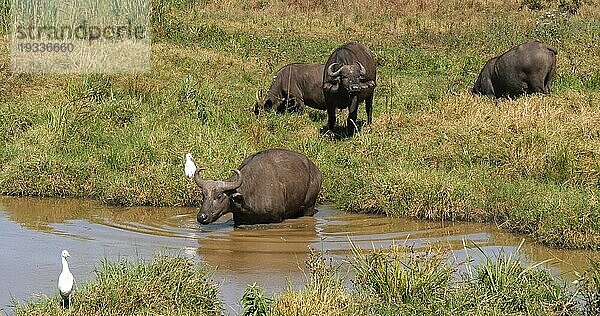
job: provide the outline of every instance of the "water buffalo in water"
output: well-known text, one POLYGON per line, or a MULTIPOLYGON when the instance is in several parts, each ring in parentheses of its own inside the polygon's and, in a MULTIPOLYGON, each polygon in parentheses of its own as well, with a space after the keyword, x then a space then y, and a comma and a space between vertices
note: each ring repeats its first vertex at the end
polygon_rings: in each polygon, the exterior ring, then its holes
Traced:
POLYGON ((254 108, 254 113, 258 115, 263 110, 275 109, 278 113, 289 112, 297 112, 302 113, 305 109, 305 105, 320 110, 325 110, 325 102, 322 87, 322 75, 324 70, 324 66, 320 64, 310 64, 294 63, 282 67, 277 73, 266 96, 262 99, 262 91, 256 93, 256 100, 254 108))
POLYGON ((349 113, 347 123, 347 127, 348 135, 352 135, 355 130, 359 102, 365 101, 368 125, 372 122, 372 115, 373 95, 376 84, 376 66, 369 49, 362 45, 357 43, 349 43, 340 47, 333 51, 325 65, 325 69, 323 75, 323 89, 328 118, 327 128, 332 131, 336 122, 336 115, 335 110, 349 108, 349 113))
POLYGON ((486 63, 474 85, 471 93, 485 95, 492 98, 510 97, 510 98, 519 96, 523 94, 536 93, 541 93, 548 94, 551 92, 552 84, 556 69, 556 60, 557 50, 549 45, 536 41, 532 41, 513 48, 501 55, 491 59, 486 63))
POLYGON ((199 175, 201 169, 197 169, 194 174, 194 179, 197 185, 202 189, 204 200, 200 211, 197 217, 197 221, 202 224, 209 224, 228 212, 233 212, 234 225, 273 223, 281 222, 285 219, 294 218, 314 214, 317 197, 321 187, 322 176, 315 164, 302 154, 284 149, 269 149, 254 154, 245 159, 237 170, 233 170, 235 174, 227 180, 223 181, 202 180, 199 175))

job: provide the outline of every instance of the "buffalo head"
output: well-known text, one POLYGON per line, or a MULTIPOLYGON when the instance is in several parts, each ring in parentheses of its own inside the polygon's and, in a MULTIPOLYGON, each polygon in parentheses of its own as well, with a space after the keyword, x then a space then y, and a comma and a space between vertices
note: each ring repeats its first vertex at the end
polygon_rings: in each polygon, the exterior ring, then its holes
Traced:
POLYGON ((208 224, 213 222, 223 215, 231 211, 231 200, 239 198, 242 196, 235 191, 242 183, 242 174, 238 169, 232 170, 237 176, 236 181, 222 181, 204 180, 200 178, 199 173, 202 169, 197 169, 194 175, 194 179, 196 183, 202 190, 204 196, 202 207, 197 216, 197 221, 202 224, 208 224))
POLYGON ((353 64, 345 65, 340 65, 337 63, 333 63, 327 67, 327 73, 331 79, 323 86, 331 92, 336 92, 341 88, 349 93, 354 95, 359 94, 362 90, 373 86, 373 81, 368 80, 366 77, 366 68, 358 61, 353 64))
POLYGON ((495 93, 493 83, 492 81, 495 62, 496 62, 497 58, 493 58, 487 61, 480 73, 471 91, 472 94, 479 95, 484 95, 492 98, 495 97, 495 93))
POLYGON ((273 106, 273 102, 274 101, 269 98, 264 98, 263 95, 263 91, 259 89, 256 93, 255 98, 255 103, 253 109, 254 114, 257 115, 261 114, 263 110, 271 110, 273 106))
POLYGON ((279 113, 282 113, 286 111, 295 111, 295 102, 294 98, 282 98, 269 94, 264 98, 262 90, 256 91, 255 100, 255 104, 253 110, 254 114, 258 116, 264 111, 270 111, 274 109, 279 113))

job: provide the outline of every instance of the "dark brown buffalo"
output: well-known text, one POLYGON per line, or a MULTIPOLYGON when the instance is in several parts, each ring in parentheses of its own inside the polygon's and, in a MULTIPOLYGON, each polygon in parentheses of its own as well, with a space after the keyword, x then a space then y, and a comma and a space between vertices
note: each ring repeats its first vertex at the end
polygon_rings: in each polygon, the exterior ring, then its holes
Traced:
POLYGON ((550 94, 556 69, 556 60, 557 50, 549 45, 536 41, 532 41, 513 48, 501 55, 491 59, 486 63, 474 85, 472 92, 494 98, 510 97, 511 98, 525 94, 538 93, 550 94))
POLYGON ((376 84, 376 66, 369 49, 362 45, 357 43, 349 43, 340 47, 333 51, 325 65, 325 69, 323 75, 323 89, 328 118, 327 128, 333 131, 336 121, 336 109, 349 109, 349 113, 347 121, 347 127, 348 135, 352 135, 355 131, 357 118, 358 106, 360 102, 365 101, 368 125, 372 122, 372 115, 373 95, 376 84))
POLYGON ((316 201, 322 182, 321 174, 317 167, 303 154, 283 149, 269 149, 254 154, 245 159, 232 177, 224 181, 202 180, 199 175, 201 169, 197 169, 194 175, 194 180, 202 190, 204 199, 201 209, 197 217, 198 223, 207 224, 214 221, 224 214, 232 212, 235 225, 275 223, 288 219, 314 214, 316 201))
POLYGON ((305 109, 305 105, 320 110, 325 110, 325 102, 322 87, 322 75, 324 70, 324 66, 320 64, 310 64, 294 63, 282 67, 276 74, 267 95, 263 98, 262 92, 257 92, 254 109, 254 113, 258 115, 263 109, 268 110, 275 109, 278 113, 289 112, 297 112, 302 113, 305 109))

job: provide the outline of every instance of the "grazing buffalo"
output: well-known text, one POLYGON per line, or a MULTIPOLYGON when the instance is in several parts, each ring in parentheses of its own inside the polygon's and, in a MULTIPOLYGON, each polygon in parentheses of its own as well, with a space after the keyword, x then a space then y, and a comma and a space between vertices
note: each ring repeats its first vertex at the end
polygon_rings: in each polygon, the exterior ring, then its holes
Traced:
POLYGON ((305 109, 305 105, 320 110, 325 110, 325 102, 322 87, 322 78, 324 66, 320 64, 310 64, 294 63, 282 67, 277 73, 266 96, 262 99, 262 91, 256 93, 256 102, 254 108, 254 113, 258 115, 263 110, 275 109, 278 113, 289 112, 297 112, 302 113, 305 109))
POLYGON ((486 63, 474 85, 471 93, 484 95, 492 98, 515 97, 525 94, 536 93, 550 94, 551 90, 556 68, 556 60, 557 50, 549 45, 536 41, 532 41, 513 48, 501 55, 491 59, 486 63))
POLYGON ((204 200, 197 218, 198 223, 207 224, 213 222, 225 213, 232 212, 235 225, 275 223, 288 219, 314 214, 317 197, 321 187, 322 177, 317 167, 303 154, 283 149, 269 149, 254 154, 245 159, 232 177, 224 181, 202 180, 199 175, 201 169, 197 169, 194 174, 194 179, 197 185, 202 189, 204 200))
POLYGON ((349 137, 354 134, 357 118, 358 106, 360 102, 365 101, 368 125, 372 122, 372 115, 373 95, 376 84, 376 66, 369 49, 360 44, 354 43, 350 43, 342 46, 333 51, 325 65, 325 69, 323 75, 323 89, 328 118, 327 128, 332 131, 336 122, 336 108, 341 109, 349 108, 349 113, 347 123, 347 129, 349 137))

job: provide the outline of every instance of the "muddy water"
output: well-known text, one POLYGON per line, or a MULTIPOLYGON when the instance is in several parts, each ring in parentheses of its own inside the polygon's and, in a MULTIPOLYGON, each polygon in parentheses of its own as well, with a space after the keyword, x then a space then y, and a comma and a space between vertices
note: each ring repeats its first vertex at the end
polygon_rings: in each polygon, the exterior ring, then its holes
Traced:
MULTIPOLYGON (((158 253, 179 254, 204 261, 216 268, 213 279, 220 287, 230 315, 239 311, 239 300, 247 285, 257 283, 269 293, 280 291, 290 284, 299 288, 306 278, 302 269, 310 247, 326 251, 335 258, 342 260, 349 252, 349 237, 362 248, 386 247, 394 243, 408 242, 418 248, 434 244, 453 250, 453 256, 459 261, 465 259, 464 240, 475 242, 487 255, 494 256, 502 249, 511 252, 520 244, 522 237, 498 230, 495 225, 464 223, 438 223, 360 214, 346 214, 323 205, 315 216, 291 220, 278 224, 233 229, 231 217, 226 217, 211 225, 201 226, 195 220, 196 210, 191 208, 122 208, 105 206, 92 201, 0 197, 0 309, 10 314, 12 299, 22 301, 36 295, 56 295, 56 284, 60 268, 60 251, 67 248, 71 254, 70 267, 79 284, 94 277, 93 269, 103 259, 116 260, 120 258, 147 259, 158 253)), ((526 261, 536 262, 551 259, 550 269, 568 279, 572 279, 572 270, 581 271, 587 266, 587 257, 594 254, 582 251, 554 250, 526 241, 522 253, 526 261)), ((472 251, 470 255, 477 256, 478 251, 472 251)))

